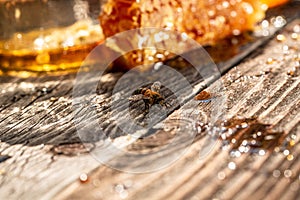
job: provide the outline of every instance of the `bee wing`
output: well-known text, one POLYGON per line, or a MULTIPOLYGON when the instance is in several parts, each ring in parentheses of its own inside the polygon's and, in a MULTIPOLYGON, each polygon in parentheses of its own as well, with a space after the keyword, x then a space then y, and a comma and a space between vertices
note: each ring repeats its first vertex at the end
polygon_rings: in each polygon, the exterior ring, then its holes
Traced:
POLYGON ((128 98, 129 101, 138 101, 143 99, 144 98, 142 94, 136 94, 138 95, 133 95, 128 98))
POLYGON ((159 93, 161 87, 161 83, 158 81, 156 81, 156 83, 155 81, 151 87, 151 90, 155 92, 159 93))

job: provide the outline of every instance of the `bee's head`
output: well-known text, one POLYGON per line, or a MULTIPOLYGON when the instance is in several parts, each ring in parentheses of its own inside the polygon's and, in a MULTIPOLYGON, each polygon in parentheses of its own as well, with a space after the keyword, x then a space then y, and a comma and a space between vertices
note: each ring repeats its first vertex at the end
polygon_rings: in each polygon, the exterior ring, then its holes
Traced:
POLYGON ((136 89, 133 93, 132 95, 143 94, 147 91, 147 88, 138 88, 140 89, 136 89))

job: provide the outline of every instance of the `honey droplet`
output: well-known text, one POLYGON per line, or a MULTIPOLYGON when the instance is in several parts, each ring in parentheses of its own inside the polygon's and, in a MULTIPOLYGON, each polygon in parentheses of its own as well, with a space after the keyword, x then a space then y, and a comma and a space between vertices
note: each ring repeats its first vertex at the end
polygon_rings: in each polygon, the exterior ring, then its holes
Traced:
POLYGON ((273 172, 273 176, 276 178, 280 177, 281 173, 279 170, 274 170, 273 172))
POLYGON ((286 39, 284 35, 280 34, 279 35, 278 34, 276 38, 278 42, 282 42, 286 40, 284 39, 286 39))
POLYGON ((289 153, 289 149, 288 151, 287 149, 283 151, 283 154, 286 156, 288 156, 290 152, 289 153))
MULTIPOLYGON (((231 157, 240 157, 244 153, 249 153, 253 154, 254 153, 263 156, 267 154, 267 151, 275 150, 276 147, 280 145, 280 141, 283 133, 281 132, 276 132, 272 130, 270 125, 259 122, 256 117, 250 118, 246 118, 236 117, 223 121, 219 122, 220 126, 208 131, 217 132, 224 145, 230 145, 231 149, 230 153, 231 157)), ((285 152, 286 157, 290 152, 285 152)))
POLYGON ((195 100, 207 100, 211 98, 211 94, 208 92, 204 90, 202 91, 196 96, 195 95, 195 100))
POLYGON ((220 180, 224 180, 226 178, 226 174, 225 173, 221 171, 221 172, 218 173, 218 179, 220 180))
POLYGON ((292 33, 291 36, 291 37, 293 40, 297 40, 299 37, 300 36, 296 33, 292 33))
POLYGON ((228 168, 232 170, 235 170, 236 168, 236 164, 234 162, 230 162, 229 164, 228 162, 228 168))
POLYGON ((82 173, 79 177, 80 182, 82 183, 86 183, 88 180, 88 175, 86 173, 82 173))
POLYGON ((293 31, 297 33, 300 33, 300 25, 298 24, 293 27, 293 31))
POLYGON ((273 64, 276 60, 272 58, 268 58, 266 62, 268 64, 273 64))
POLYGON ((295 157, 291 154, 290 153, 287 157, 288 162, 289 161, 292 161, 294 158, 295 157))
POLYGON ((290 178, 292 175, 292 171, 288 169, 284 171, 284 175, 286 178, 290 178))
POLYGON ((295 140, 291 140, 289 143, 289 144, 291 147, 295 145, 296 144, 295 140))

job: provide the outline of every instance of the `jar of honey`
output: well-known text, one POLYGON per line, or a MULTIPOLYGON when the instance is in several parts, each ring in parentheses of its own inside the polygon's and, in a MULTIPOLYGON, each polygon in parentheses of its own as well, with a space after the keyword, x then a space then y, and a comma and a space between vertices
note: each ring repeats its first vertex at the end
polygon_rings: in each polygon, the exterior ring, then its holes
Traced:
POLYGON ((88 54, 97 44, 103 40, 102 31, 97 19, 100 11, 101 4, 101 0, 0 0, 0 71, 30 71, 37 72, 66 70, 77 69, 88 54))

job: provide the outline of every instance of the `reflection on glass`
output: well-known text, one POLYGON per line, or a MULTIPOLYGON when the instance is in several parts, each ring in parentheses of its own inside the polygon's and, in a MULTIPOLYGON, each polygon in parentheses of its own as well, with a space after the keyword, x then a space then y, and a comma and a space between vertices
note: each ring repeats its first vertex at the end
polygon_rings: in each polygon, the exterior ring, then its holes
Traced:
POLYGON ((44 1, 34 0, 23 1, 15 0, 13 1, 0 1, 0 29, 5 31, 0 33, 0 66, 2 70, 31 71, 49 71, 62 70, 79 67, 82 61, 86 56, 102 39, 102 31, 98 23, 97 16, 98 18, 100 7, 100 0, 48 0, 44 1))

